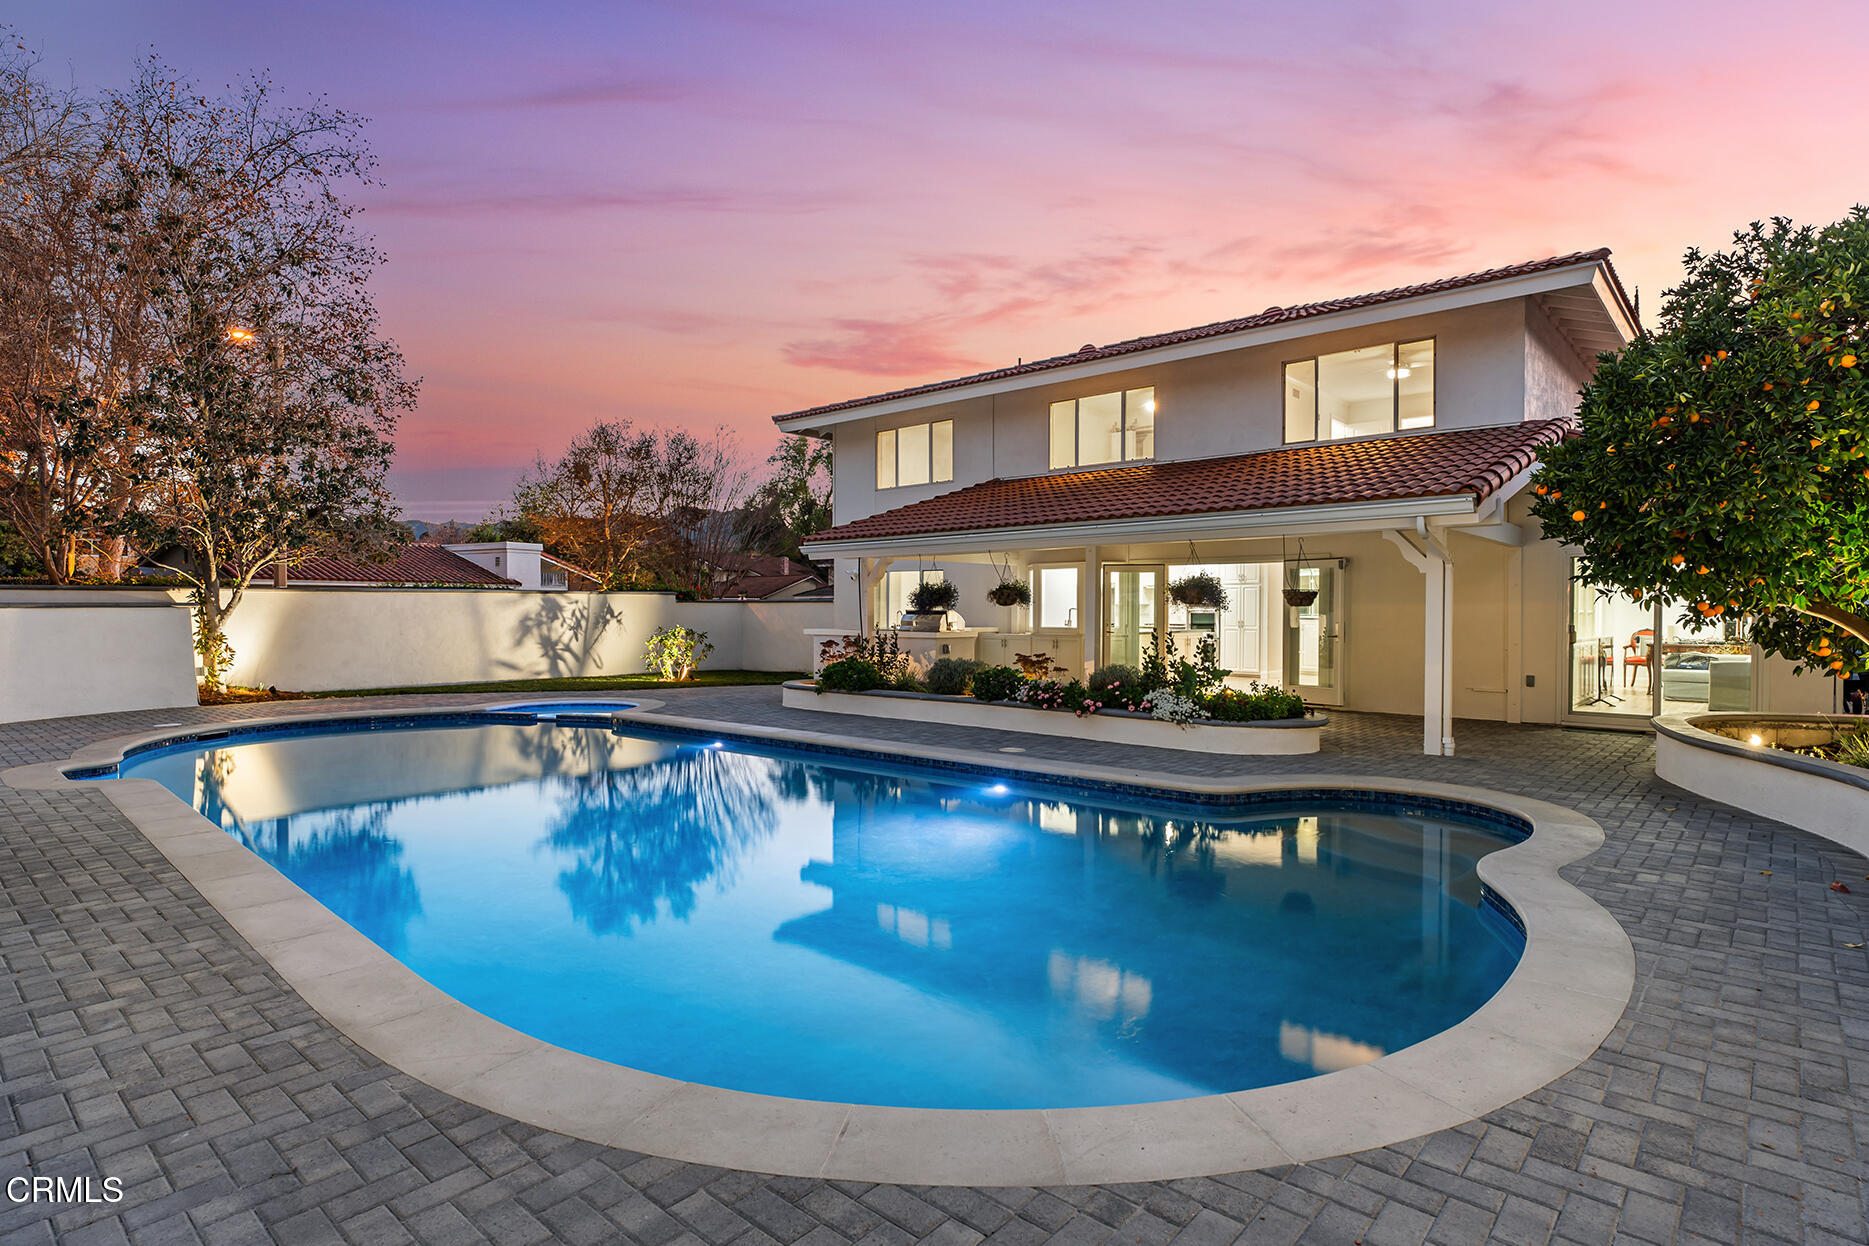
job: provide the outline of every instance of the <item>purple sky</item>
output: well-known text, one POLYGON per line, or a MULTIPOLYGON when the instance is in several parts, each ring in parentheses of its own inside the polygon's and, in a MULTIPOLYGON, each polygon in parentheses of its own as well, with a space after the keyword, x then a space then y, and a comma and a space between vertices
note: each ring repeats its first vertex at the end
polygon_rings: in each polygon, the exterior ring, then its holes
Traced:
POLYGON ((152 49, 212 87, 263 67, 294 96, 316 93, 368 117, 385 187, 363 194, 365 225, 391 257, 376 284, 385 323, 425 386, 400 435, 396 484, 410 517, 475 519, 505 497, 515 472, 598 417, 736 431, 749 457, 764 458, 777 412, 1184 325, 1605 244, 1651 311, 1688 245, 1719 246, 1746 220, 1773 214, 1827 222, 1869 196, 1859 142, 1869 130, 1869 97, 1856 84, 1869 44, 1859 1, 1800 3, 1795 21, 1763 18, 1757 3, 1699 2, 1421 3, 934 4, 409 2, 341 3, 13 0, 3 19, 81 87, 126 82, 136 56, 152 49))

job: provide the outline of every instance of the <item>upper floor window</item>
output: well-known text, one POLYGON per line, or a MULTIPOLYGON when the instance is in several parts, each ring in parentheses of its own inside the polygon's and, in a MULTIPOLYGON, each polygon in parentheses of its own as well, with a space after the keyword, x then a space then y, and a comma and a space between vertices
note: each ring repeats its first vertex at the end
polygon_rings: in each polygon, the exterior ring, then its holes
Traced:
POLYGON ((1285 442, 1333 440, 1433 426, 1435 416, 1433 339, 1365 347, 1286 363, 1284 370, 1285 442))
POLYGON ((1152 386, 1052 403, 1050 407, 1049 464, 1053 469, 1154 458, 1153 439, 1156 405, 1152 386))
POLYGON ((944 420, 883 430, 877 432, 876 481, 878 489, 951 481, 953 477, 953 420, 944 420))

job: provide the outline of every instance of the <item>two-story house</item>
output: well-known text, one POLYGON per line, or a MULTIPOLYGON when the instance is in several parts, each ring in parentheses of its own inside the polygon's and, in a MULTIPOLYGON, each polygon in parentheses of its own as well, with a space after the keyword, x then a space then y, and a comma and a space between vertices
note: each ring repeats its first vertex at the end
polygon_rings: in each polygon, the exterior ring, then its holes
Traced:
POLYGON ((1210 633, 1234 679, 1279 683, 1322 705, 1423 716, 1426 752, 1451 753, 1454 718, 1633 726, 1666 709, 1829 708, 1829 681, 1795 679, 1782 663, 1771 669, 1724 624, 1697 631, 1574 579, 1571 551, 1543 537, 1522 496, 1540 448, 1561 439, 1599 352, 1620 349, 1637 330, 1636 314, 1603 249, 1158 334, 775 417, 781 430, 832 439, 835 523, 804 546, 813 558, 834 558, 838 631, 892 626, 919 581, 946 577, 961 589, 963 626, 919 643, 919 651, 1006 661, 1016 653, 1044 653, 1075 674, 1109 663, 1136 664, 1155 633, 1182 652, 1210 633), (1186 609, 1172 602, 1167 586, 1197 569, 1214 573, 1228 589, 1225 610, 1186 609), (1005 577, 1028 581, 1030 606, 992 606, 985 593, 1005 577))

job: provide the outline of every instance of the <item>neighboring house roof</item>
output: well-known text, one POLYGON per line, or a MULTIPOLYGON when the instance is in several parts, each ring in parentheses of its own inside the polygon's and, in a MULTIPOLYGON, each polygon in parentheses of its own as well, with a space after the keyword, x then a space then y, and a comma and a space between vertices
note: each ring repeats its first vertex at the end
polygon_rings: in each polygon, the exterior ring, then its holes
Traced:
MULTIPOLYGON (((480 566, 438 544, 418 542, 404 546, 393 559, 383 563, 329 556, 314 556, 288 567, 287 584, 334 584, 437 585, 472 587, 511 587, 518 583, 480 566)), ((257 584, 263 588, 271 566, 262 569, 257 584)))
POLYGON ((548 553, 541 553, 541 563, 548 563, 567 572, 568 585, 576 584, 580 580, 594 586, 601 582, 598 577, 576 564, 548 553))
POLYGON ((811 537, 807 544, 1019 527, 1466 495, 1482 500, 1533 464, 1538 448, 1562 440, 1574 427, 1568 419, 1300 446, 1217 458, 1145 463, 1014 479, 994 479, 828 529, 811 537))
POLYGON ((779 423, 1046 371, 1253 329, 1445 292, 1590 263, 1601 263, 1625 309, 1630 303, 1609 261, 1610 249, 1600 248, 1365 294, 1286 307, 1272 306, 1257 314, 1169 332, 1130 339, 1099 347, 1090 344, 1072 353, 937 382, 814 407, 773 417, 779 423))
POLYGON ((768 599, 801 585, 807 585, 810 591, 829 586, 826 581, 815 573, 807 570, 783 574, 749 574, 739 576, 725 583, 717 595, 722 598, 768 599))

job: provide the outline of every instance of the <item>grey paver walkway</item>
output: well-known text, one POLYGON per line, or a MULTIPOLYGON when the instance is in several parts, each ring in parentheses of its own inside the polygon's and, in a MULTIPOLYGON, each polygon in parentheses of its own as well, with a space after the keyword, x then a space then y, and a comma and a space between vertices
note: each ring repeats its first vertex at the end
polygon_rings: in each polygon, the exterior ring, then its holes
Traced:
MULTIPOLYGON (((0 791, 0 1175, 118 1177, 127 1191, 121 1203, 62 1208, 0 1201, 0 1242, 608 1242, 899 1246, 904 1243, 1206 1243, 1735 1242, 1864 1243, 1869 1133, 1869 955, 1864 952, 1869 863, 1804 833, 1692 797, 1653 778, 1651 742, 1641 736, 1460 723, 1458 758, 1420 757, 1418 721, 1342 714, 1322 755, 1234 761, 1021 736, 1030 754, 1183 770, 1385 773, 1500 788, 1576 807, 1606 826, 1605 849, 1564 873, 1618 917, 1636 946, 1639 982, 1620 1026, 1592 1059, 1541 1091, 1469 1125, 1374 1152, 1285 1169, 1156 1184, 1035 1190, 898 1187, 763 1177, 606 1149, 514 1122, 431 1090, 361 1051, 306 1006, 98 792, 0 791)), ((776 688, 674 692, 669 712, 967 746, 1008 744, 1002 735, 782 710, 776 688)), ((80 743, 162 722, 243 717, 253 710, 201 709, 0 726, 0 766, 65 757, 80 743)), ((264 706, 266 712, 325 712, 341 702, 264 706)))

